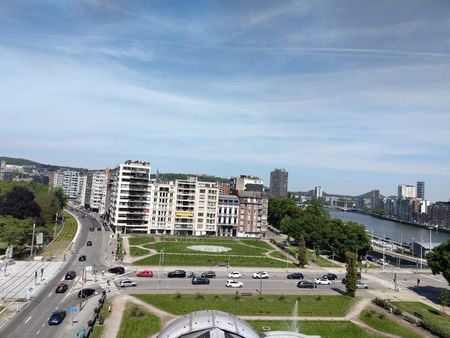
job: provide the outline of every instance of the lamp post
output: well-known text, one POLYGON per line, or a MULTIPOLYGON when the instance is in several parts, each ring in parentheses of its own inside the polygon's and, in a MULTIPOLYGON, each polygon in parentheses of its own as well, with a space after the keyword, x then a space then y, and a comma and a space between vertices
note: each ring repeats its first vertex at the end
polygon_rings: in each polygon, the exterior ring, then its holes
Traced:
POLYGON ((30 257, 33 258, 34 244, 35 228, 35 222, 33 225, 32 237, 32 241, 31 250, 30 257))

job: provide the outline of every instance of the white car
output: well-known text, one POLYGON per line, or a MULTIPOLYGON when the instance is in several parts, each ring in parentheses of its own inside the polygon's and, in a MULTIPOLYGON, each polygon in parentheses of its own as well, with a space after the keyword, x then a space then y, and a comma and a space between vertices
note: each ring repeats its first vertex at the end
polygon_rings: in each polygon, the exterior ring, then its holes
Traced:
POLYGON ((137 285, 135 281, 128 279, 124 279, 126 280, 122 280, 119 282, 119 286, 122 287, 133 287, 137 285))
POLYGON ((234 280, 228 280, 225 286, 227 287, 236 288, 242 288, 244 286, 243 282, 234 280))
POLYGON ((318 285, 330 285, 333 283, 330 280, 322 278, 316 278, 314 281, 315 284, 318 285))
POLYGON ((364 283, 360 281, 359 280, 356 284, 356 288, 359 289, 368 289, 368 286, 364 283))
POLYGON ((388 264, 387 262, 380 258, 380 259, 377 260, 376 263, 384 266, 387 266, 388 264))
POLYGON ((235 272, 232 272, 228 274, 228 278, 233 278, 231 279, 239 278, 241 277, 241 273, 237 271, 233 271, 235 272))
POLYGON ((253 278, 258 278, 265 279, 269 278, 269 274, 265 271, 258 271, 260 272, 255 272, 252 277, 253 278))

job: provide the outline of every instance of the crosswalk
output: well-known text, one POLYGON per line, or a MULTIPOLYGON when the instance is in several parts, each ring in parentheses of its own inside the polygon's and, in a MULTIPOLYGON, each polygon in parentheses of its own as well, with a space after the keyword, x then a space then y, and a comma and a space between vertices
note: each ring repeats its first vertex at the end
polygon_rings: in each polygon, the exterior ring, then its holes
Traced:
POLYGON ((103 281, 102 282, 98 282, 97 285, 103 289, 108 293, 114 292, 118 292, 119 290, 119 289, 116 284, 112 281, 109 282, 109 286, 107 282, 103 281))

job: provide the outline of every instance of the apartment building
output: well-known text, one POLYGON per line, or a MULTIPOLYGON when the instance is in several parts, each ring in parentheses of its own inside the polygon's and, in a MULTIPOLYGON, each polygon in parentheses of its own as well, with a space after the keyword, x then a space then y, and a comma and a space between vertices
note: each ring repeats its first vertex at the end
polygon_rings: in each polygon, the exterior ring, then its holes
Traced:
POLYGON ((236 234, 237 237, 264 237, 267 228, 268 198, 264 192, 254 191, 238 191, 237 195, 239 199, 239 215, 236 234))
POLYGON ((165 235, 173 234, 175 218, 175 209, 176 187, 175 182, 172 181, 168 182, 159 182, 156 180, 152 180, 150 187, 151 191, 150 208, 150 214, 148 226, 148 233, 152 234, 165 235))
POLYGON ((235 237, 237 234, 237 227, 239 215, 239 198, 234 195, 219 195, 218 205, 217 226, 217 235, 222 236, 235 237))
POLYGON ((121 164, 112 171, 112 180, 110 196, 109 210, 110 224, 114 227, 116 232, 121 233, 137 232, 138 233, 148 233, 151 195, 151 182, 150 178, 151 168, 150 163, 137 161, 127 161, 123 164, 121 164))
POLYGON ((275 169, 271 172, 270 177, 270 196, 277 197, 286 197, 288 193, 288 172, 284 169, 275 169))
POLYGON ((246 175, 242 175, 238 177, 232 177, 230 181, 230 185, 231 193, 235 194, 239 191, 263 191, 264 189, 264 184, 263 180, 257 177, 246 175))
POLYGON ((83 189, 84 177, 78 171, 70 170, 60 171, 54 172, 50 175, 49 182, 52 187, 58 187, 62 189, 67 198, 72 200, 79 199, 83 189))
POLYGON ((110 180, 111 171, 108 169, 104 170, 99 170, 89 171, 87 177, 86 192, 85 203, 85 207, 89 208, 93 211, 98 212, 101 216, 107 211, 106 202, 108 182, 109 178, 110 180))
POLYGON ((398 197, 399 199, 406 198, 415 198, 416 196, 416 187, 412 185, 411 185, 402 184, 398 186, 398 197))

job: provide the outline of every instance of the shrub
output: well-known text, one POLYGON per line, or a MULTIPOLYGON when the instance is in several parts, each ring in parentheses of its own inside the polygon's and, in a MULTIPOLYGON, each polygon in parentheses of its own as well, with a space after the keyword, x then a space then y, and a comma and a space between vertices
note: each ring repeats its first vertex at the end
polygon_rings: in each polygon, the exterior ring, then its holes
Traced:
POLYGON ((402 315, 403 311, 402 313, 402 310, 396 307, 394 307, 393 312, 395 315, 402 315))
POLYGON ((314 299, 317 301, 321 301, 322 300, 321 296, 318 296, 314 299))
POLYGON ((371 301, 378 306, 379 306, 387 310, 390 310, 392 306, 391 305, 387 300, 377 297, 371 301))
POLYGON ((286 298, 284 297, 286 296, 282 295, 278 297, 278 300, 282 302, 284 302, 286 298))
POLYGON ((196 295, 196 300, 204 300, 204 296, 202 294, 198 293, 196 295))
POLYGON ((175 295, 175 299, 179 300, 180 298, 181 300, 182 296, 178 291, 175 295))
POLYGON ((220 296, 219 295, 215 295, 215 297, 214 297, 216 301, 220 301, 220 296))
POLYGON ((417 323, 416 319, 410 316, 406 315, 405 316, 404 314, 403 319, 406 321, 412 324, 416 325, 417 323))
POLYGON ((144 316, 144 312, 139 308, 137 306, 133 306, 130 312, 131 316, 137 318, 142 317, 144 316))
POLYGON ((426 320, 422 320, 420 324, 423 328, 440 337, 446 338, 450 338, 450 330, 448 327, 444 327, 441 322, 437 321, 433 319, 424 319, 426 320))

